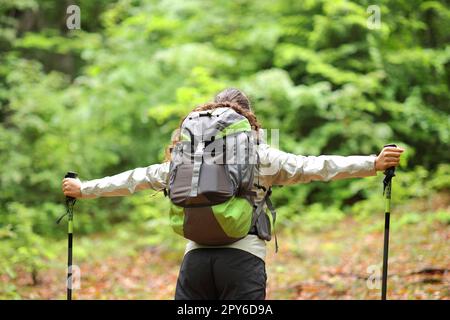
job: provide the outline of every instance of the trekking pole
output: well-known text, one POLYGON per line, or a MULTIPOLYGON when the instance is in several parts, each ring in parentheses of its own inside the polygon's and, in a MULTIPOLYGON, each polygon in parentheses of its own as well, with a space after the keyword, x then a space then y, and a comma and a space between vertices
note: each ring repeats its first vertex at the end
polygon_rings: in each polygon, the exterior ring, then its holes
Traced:
MULTIPOLYGON (((73 232, 73 208, 77 198, 66 196, 65 202, 66 206, 66 213, 57 220, 58 224, 65 215, 69 216, 68 217, 68 262, 67 281, 66 286, 67 284, 67 300, 72 300, 72 254, 73 232)), ((77 178, 77 173, 70 171, 66 173, 65 178, 77 178)))
MULTIPOLYGON (((384 238, 383 258, 382 277, 382 284, 381 299, 386 301, 387 289, 388 265, 389 236, 390 224, 390 207, 391 199, 392 183, 392 179, 395 175, 395 167, 390 167, 384 171, 385 177, 383 181, 383 195, 385 195, 385 215, 384 238)), ((383 147, 396 147, 396 144, 388 144, 383 147)))

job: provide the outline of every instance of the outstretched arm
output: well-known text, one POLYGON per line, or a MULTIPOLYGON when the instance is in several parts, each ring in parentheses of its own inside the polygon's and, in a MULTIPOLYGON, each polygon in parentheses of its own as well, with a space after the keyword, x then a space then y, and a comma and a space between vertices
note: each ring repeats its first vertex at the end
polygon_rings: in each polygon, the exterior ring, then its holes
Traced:
POLYGON ((151 165, 147 167, 134 169, 112 176, 108 176, 103 178, 82 182, 77 179, 65 178, 62 183, 62 188, 65 195, 80 198, 112 197, 113 196, 125 196, 141 190, 148 189, 160 190, 166 187, 169 164, 169 162, 151 165))
POLYGON ((400 148, 396 148, 390 147, 384 148, 378 156, 337 156, 333 155, 311 156, 301 156, 288 153, 263 145, 259 150, 261 165, 260 174, 268 185, 288 185, 298 183, 306 183, 312 181, 326 181, 349 178, 373 176, 378 171, 382 171, 389 167, 398 165, 400 156, 404 150, 400 148))

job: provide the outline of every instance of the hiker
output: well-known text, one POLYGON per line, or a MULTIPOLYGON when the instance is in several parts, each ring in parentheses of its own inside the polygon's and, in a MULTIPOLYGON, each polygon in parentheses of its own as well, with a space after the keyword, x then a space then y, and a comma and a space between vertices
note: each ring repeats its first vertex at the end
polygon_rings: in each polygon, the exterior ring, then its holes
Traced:
MULTIPOLYGON (((245 234, 235 239, 231 236, 222 235, 222 240, 212 245, 206 245, 208 237, 219 224, 211 219, 211 214, 203 214, 204 225, 200 224, 200 233, 187 235, 188 231, 195 223, 195 210, 200 211, 204 208, 186 205, 180 222, 181 234, 190 239, 197 239, 188 241, 177 281, 175 296, 176 300, 205 299, 265 299, 267 278, 265 269, 266 241, 271 239, 271 223, 274 224, 275 216, 271 217, 265 213, 268 204, 273 215, 274 212, 269 199, 271 186, 362 177, 374 176, 378 172, 399 164, 400 157, 404 149, 396 147, 384 147, 379 155, 361 156, 338 156, 334 155, 304 156, 287 153, 271 147, 265 142, 260 125, 245 94, 237 89, 230 88, 218 93, 213 102, 197 107, 191 114, 197 115, 199 121, 206 121, 214 115, 218 117, 228 112, 225 120, 234 117, 244 120, 256 134, 258 142, 256 150, 257 164, 252 169, 248 190, 240 191, 243 198, 251 198, 254 202, 253 209, 265 214, 251 215, 250 230, 245 229, 245 234)), ((174 168, 169 164, 177 162, 171 158, 183 138, 181 133, 174 135, 173 140, 166 153, 165 162, 131 170, 112 176, 82 182, 77 179, 65 178, 62 183, 62 188, 65 195, 77 198, 87 198, 124 196, 146 189, 162 190, 167 191, 172 202, 185 203, 190 199, 180 190, 171 190, 179 172, 172 174, 174 168)), ((189 154, 194 164, 188 166, 190 174, 187 179, 190 195, 198 196, 196 192, 192 193, 191 184, 197 188, 206 183, 219 187, 226 178, 218 178, 217 183, 209 181, 221 176, 219 170, 211 177, 200 176, 195 179, 195 164, 198 159, 198 149, 189 154)), ((190 117, 184 119, 179 129, 191 121, 190 117)), ((218 165, 211 165, 210 168, 220 169, 218 165)))

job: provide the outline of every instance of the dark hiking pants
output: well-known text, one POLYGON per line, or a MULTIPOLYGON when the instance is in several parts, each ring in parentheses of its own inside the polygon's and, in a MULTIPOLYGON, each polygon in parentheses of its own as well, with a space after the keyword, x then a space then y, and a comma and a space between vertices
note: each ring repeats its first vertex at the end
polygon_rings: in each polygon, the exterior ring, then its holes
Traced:
POLYGON ((265 264, 263 260, 243 250, 231 248, 199 248, 191 251, 186 254, 181 266, 176 288, 175 300, 204 300, 208 299, 231 300, 261 300, 265 299, 266 282, 267 278, 265 268, 265 264))

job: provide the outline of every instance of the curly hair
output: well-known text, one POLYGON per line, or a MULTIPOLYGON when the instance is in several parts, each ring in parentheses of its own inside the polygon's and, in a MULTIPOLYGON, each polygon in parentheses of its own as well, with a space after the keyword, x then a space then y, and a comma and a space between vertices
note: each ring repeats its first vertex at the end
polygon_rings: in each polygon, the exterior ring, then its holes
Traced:
POLYGON ((249 99, 243 92, 238 89, 234 88, 226 88, 226 89, 218 93, 215 97, 214 101, 215 103, 226 102, 230 102, 235 103, 242 107, 246 109, 251 110, 251 103, 249 99))

